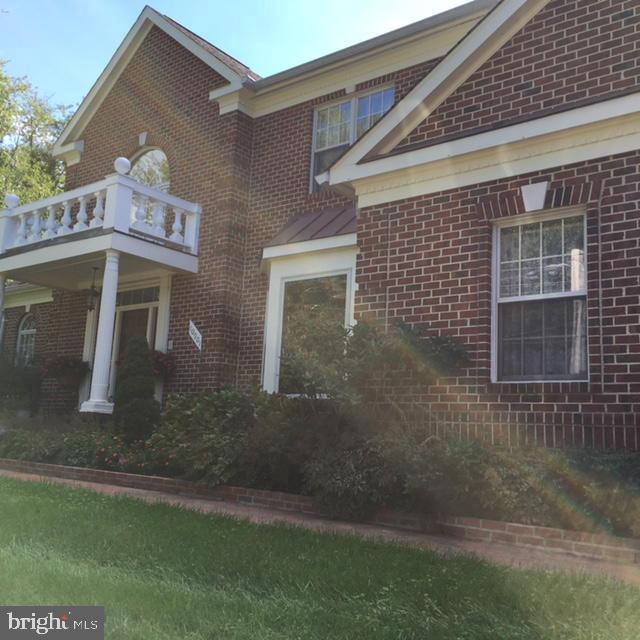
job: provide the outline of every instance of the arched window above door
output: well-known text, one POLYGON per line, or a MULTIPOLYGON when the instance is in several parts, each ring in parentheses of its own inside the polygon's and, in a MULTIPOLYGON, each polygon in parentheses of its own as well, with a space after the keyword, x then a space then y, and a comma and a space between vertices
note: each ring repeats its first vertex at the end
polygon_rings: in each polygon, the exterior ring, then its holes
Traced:
POLYGON ((170 188, 170 173, 168 160, 166 154, 160 149, 152 149, 144 153, 133 162, 129 175, 138 182, 147 186, 155 188, 168 193, 170 188))

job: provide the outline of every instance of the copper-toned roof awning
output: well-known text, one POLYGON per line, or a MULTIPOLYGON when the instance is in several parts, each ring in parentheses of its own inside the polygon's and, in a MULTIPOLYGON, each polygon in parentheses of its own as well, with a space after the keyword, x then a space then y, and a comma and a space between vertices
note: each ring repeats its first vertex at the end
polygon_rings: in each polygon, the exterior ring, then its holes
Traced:
POLYGON ((292 220, 273 238, 264 246, 268 247, 332 237, 356 232, 356 208, 351 206, 327 208, 320 211, 301 214, 292 220))

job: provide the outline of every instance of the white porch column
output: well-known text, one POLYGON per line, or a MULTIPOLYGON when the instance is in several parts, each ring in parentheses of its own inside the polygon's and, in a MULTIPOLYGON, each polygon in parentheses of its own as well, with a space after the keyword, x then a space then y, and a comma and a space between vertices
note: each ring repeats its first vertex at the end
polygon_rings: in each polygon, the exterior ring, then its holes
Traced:
POLYGON ((0 272, 0 353, 2 349, 2 344, 4 333, 5 318, 4 314, 5 298, 5 293, 6 275, 0 272))
POLYGON ((115 318, 117 289, 118 290, 119 252, 114 250, 107 250, 106 255, 98 322, 98 326, 89 400, 83 403, 80 410, 84 412, 111 414, 113 410, 113 403, 109 402, 108 397, 112 348, 115 318))

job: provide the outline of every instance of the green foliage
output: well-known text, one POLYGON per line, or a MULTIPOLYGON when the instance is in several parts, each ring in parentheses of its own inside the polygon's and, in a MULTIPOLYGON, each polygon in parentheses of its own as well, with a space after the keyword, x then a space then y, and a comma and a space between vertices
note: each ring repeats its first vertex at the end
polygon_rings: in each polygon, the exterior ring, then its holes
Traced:
POLYGON ((394 503, 393 499, 400 491, 399 473, 389 465, 382 448, 372 442, 354 442, 349 447, 334 446, 317 452, 316 456, 305 466, 305 475, 308 489, 317 499, 324 512, 333 517, 358 520, 366 519, 373 516, 378 507, 394 503))
POLYGON ((454 374, 469 363, 469 356, 465 347, 451 337, 432 334, 404 324, 397 324, 385 327, 373 322, 363 321, 347 329, 311 316, 307 321, 299 321, 296 332, 288 333, 289 349, 283 356, 283 366, 289 377, 295 379, 299 392, 311 397, 323 396, 343 404, 358 407, 361 412, 366 411, 371 401, 379 405, 390 400, 388 393, 393 394, 391 381, 395 379, 410 379, 423 385, 435 382, 438 378, 454 374))
POLYGON ((0 190, 4 193, 16 193, 23 203, 43 199, 63 190, 64 182, 64 166, 51 155, 53 144, 62 131, 69 117, 70 109, 65 106, 53 106, 44 98, 38 95, 35 89, 25 79, 9 77, 5 70, 5 63, 0 60, 0 190))
POLYGON ((146 339, 142 337, 135 337, 130 339, 125 349, 124 360, 119 368, 115 397, 115 405, 113 415, 113 421, 116 432, 128 441, 147 438, 160 423, 160 406, 154 397, 155 385, 150 351, 146 339))
POLYGON ((10 362, 0 354, 0 408, 7 410, 28 410, 32 415, 36 413, 39 405, 41 386, 41 374, 37 367, 19 367, 10 362))
POLYGON ((186 476, 200 479, 212 485, 220 484, 226 482, 237 472, 239 459, 246 447, 248 432, 254 419, 254 407, 250 398, 236 391, 222 391, 216 394, 187 397, 183 396, 175 396, 167 401, 162 427, 150 441, 151 446, 171 464, 172 460, 178 459, 186 476))

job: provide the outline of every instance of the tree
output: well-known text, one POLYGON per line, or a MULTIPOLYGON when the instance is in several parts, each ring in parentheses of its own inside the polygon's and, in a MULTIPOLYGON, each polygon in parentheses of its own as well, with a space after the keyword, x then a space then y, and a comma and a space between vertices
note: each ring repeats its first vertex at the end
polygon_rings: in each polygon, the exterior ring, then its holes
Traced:
POLYGON ((47 98, 40 96, 37 91, 26 79, 10 77, 6 72, 6 63, 0 59, 0 187, 2 194, 15 193, 23 203, 45 198, 63 190, 64 184, 64 165, 52 156, 51 151, 54 143, 61 133, 68 120, 71 111, 68 106, 52 105, 47 98))
POLYGON ((147 438, 160 423, 160 406, 154 397, 155 382, 150 351, 145 337, 132 337, 127 344, 123 362, 119 368, 115 397, 115 403, 113 415, 114 424, 117 432, 126 440, 130 441, 147 438))

